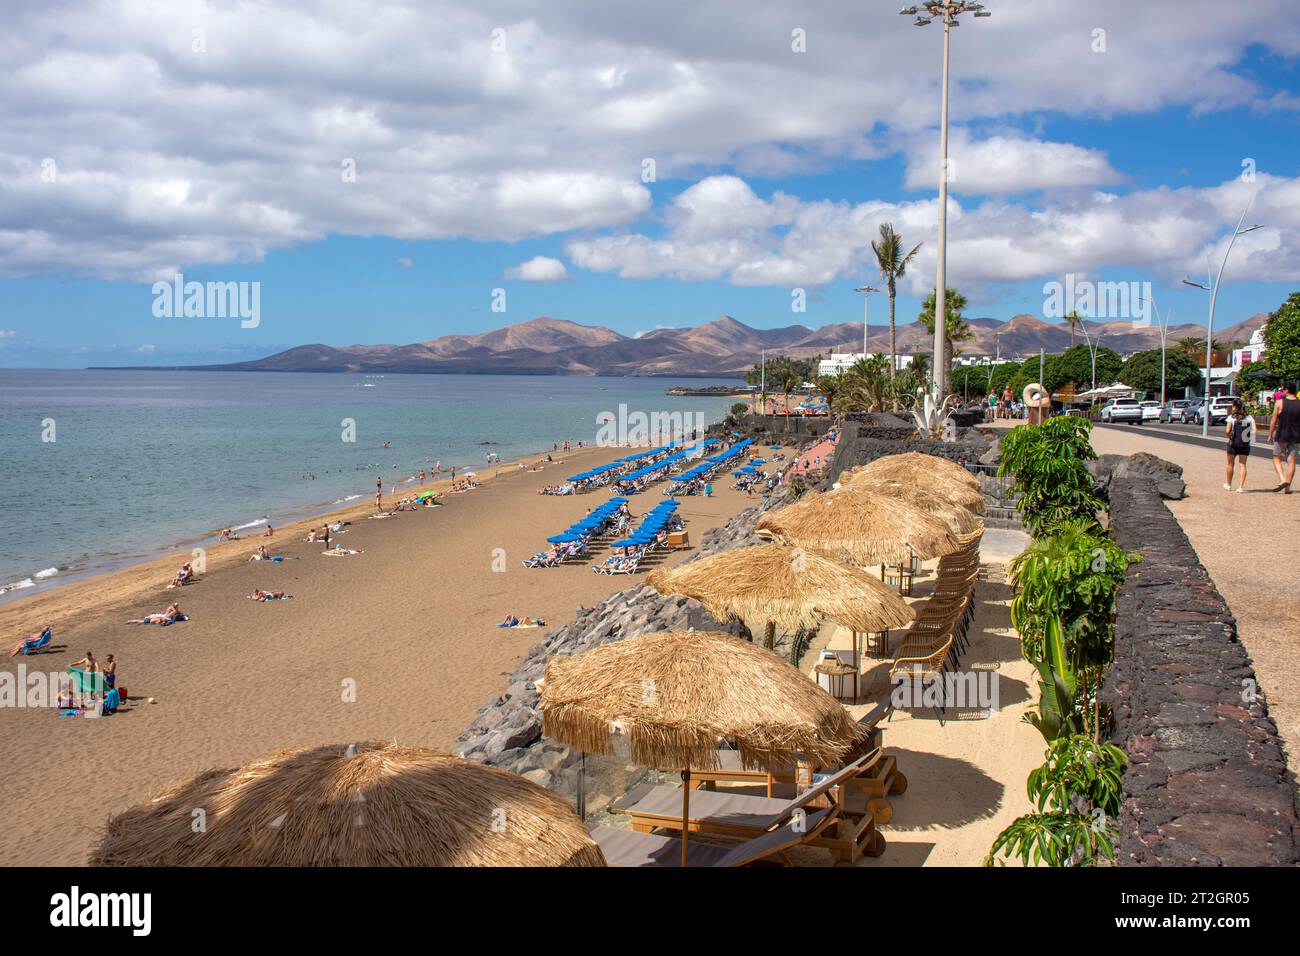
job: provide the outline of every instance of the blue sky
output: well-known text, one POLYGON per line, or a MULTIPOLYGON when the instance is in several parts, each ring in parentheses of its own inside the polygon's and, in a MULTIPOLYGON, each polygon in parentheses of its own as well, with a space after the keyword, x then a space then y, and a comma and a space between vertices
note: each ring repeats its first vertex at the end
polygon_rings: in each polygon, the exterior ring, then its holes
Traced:
MULTIPOLYGON (((0 365, 178 364, 240 360, 302 343, 409 342, 487 330, 544 314, 632 334, 659 326, 695 325, 726 313, 757 327, 861 321, 860 282, 876 282, 868 243, 885 220, 923 251, 899 292, 898 319, 911 322, 934 276, 939 30, 915 30, 894 11, 836 2, 812 13, 793 3, 721 4, 630 25, 593 21, 590 7, 565 2, 534 15, 518 4, 386 5, 368 14, 334 2, 280 4, 256 14, 185 1, 157 17, 131 3, 110 22, 96 6, 69 2, 23 12, 3 60, 13 81, 0 96, 9 135, 0 155, 0 365), (244 330, 235 319, 156 318, 151 283, 180 269, 187 280, 261 283, 261 325, 244 330), (807 290, 807 312, 791 312, 793 288, 807 290), (337 170, 355 157, 357 182, 344 183, 337 170), (294 54, 275 57, 276 40, 292 35, 294 54), (490 309, 495 288, 506 289, 507 312, 490 309), (792 29, 805 30, 806 51, 790 50, 792 29), (656 160, 656 181, 640 177, 644 157, 656 160), (532 259, 534 282, 513 272, 532 259)), ((1148 281, 1177 322, 1204 322, 1208 297, 1177 282, 1186 273, 1200 279, 1248 197, 1263 229, 1237 243, 1217 306, 1219 328, 1274 307, 1295 287, 1300 206, 1300 103, 1296 63, 1300 34, 1282 0, 1238 10, 1193 2, 1183 23, 1113 2, 1007 2, 954 33, 949 281, 970 297, 970 316, 1042 315, 1044 281, 1063 278, 1148 281), (1244 159, 1254 160, 1255 181, 1242 182, 1244 159)), ((886 300, 873 298, 872 324, 884 323, 886 300)))

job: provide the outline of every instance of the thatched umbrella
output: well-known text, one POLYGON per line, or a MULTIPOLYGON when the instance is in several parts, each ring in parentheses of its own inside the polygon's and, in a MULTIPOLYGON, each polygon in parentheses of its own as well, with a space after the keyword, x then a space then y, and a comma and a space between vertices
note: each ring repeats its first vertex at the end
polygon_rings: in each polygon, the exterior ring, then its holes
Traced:
POLYGON ((960 546, 947 524, 940 518, 899 498, 846 486, 829 492, 806 496, 792 505, 765 514, 757 524, 757 529, 783 541, 862 566, 878 563, 900 564, 914 554, 924 560, 957 551, 960 546))
POLYGON ((978 515, 954 501, 947 495, 911 484, 889 479, 864 478, 845 487, 896 498, 914 505, 944 521, 954 535, 968 535, 983 528, 983 521, 978 515))
POLYGON ((959 466, 940 457, 916 453, 907 453, 878 459, 868 464, 850 469, 841 474, 838 480, 841 486, 848 487, 864 482, 881 479, 893 480, 944 495, 954 502, 978 514, 983 514, 984 503, 977 479, 959 466))
POLYGON ((690 767, 719 767, 718 742, 722 737, 734 741, 745 767, 769 767, 804 757, 830 765, 844 760, 863 734, 841 704, 789 664, 764 649, 722 632, 656 632, 602 645, 578 655, 551 657, 539 690, 544 734, 564 744, 594 753, 612 753, 612 733, 627 736, 632 758, 650 766, 683 766, 682 865, 687 863, 690 767))
POLYGON ((777 543, 726 550, 670 569, 655 570, 646 581, 660 593, 685 595, 699 601, 715 618, 761 619, 767 623, 769 648, 773 642, 776 625, 787 631, 818 626, 824 618, 859 632, 881 632, 904 625, 916 617, 908 604, 871 574, 809 552, 777 543))
POLYGON ((164 791, 147 804, 138 805, 110 819, 90 865, 187 866, 604 866, 604 856, 565 800, 519 776, 441 752, 392 744, 364 743, 274 753, 236 770, 213 770, 164 791))

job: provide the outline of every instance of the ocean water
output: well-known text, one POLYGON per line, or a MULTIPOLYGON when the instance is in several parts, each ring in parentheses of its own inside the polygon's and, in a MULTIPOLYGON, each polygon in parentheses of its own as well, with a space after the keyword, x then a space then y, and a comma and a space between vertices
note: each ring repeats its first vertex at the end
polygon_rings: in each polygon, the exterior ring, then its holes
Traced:
POLYGON ((699 413, 707 424, 722 419, 734 398, 666 396, 669 386, 737 383, 635 378, 449 375, 383 375, 234 372, 0 370, 0 602, 75 577, 210 540, 218 528, 252 529, 269 519, 273 524, 373 492, 376 474, 384 477, 385 490, 436 462, 459 469, 483 467, 488 451, 505 460, 550 450, 552 443, 597 441, 601 412, 682 413, 690 428, 699 413), (355 422, 355 442, 344 441, 345 419, 355 422))

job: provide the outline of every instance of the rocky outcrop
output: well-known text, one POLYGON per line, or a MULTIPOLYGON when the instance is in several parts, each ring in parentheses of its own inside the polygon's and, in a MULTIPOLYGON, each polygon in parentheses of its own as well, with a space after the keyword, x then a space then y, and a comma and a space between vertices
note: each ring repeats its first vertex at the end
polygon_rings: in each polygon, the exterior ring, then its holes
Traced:
MULTIPOLYGON (((541 642, 533 646, 511 676, 505 692, 484 705, 457 738, 456 752, 475 760, 516 772, 543 786, 568 794, 576 791, 579 754, 542 738, 536 683, 542 677, 547 660, 555 654, 575 654, 600 645, 649 631, 698 630, 726 630, 744 637, 742 624, 714 620, 697 602, 683 597, 662 595, 643 583, 615 593, 592 608, 579 607, 573 621, 547 634, 541 642)), ((774 495, 704 535, 698 554, 690 559, 758 542, 753 530, 760 515, 783 502, 780 495, 774 495)))
POLYGON ((1106 454, 1089 463, 1089 469, 1096 479, 1099 492, 1105 494, 1114 478, 1127 478, 1151 483, 1163 499, 1176 500, 1185 497, 1186 486, 1182 478, 1183 470, 1180 466, 1144 451, 1130 455, 1106 454))
POLYGON ((1237 639, 1236 622, 1182 530, 1161 499, 1157 483, 1143 475, 1122 475, 1115 469, 1110 482, 1110 527, 1121 547, 1142 553, 1143 562, 1131 566, 1118 599, 1114 662, 1102 690, 1116 720, 1112 740, 1130 755, 1119 822, 1118 864, 1144 866, 1215 865, 1293 865, 1300 859, 1295 788, 1289 778, 1282 745, 1247 653, 1237 639))

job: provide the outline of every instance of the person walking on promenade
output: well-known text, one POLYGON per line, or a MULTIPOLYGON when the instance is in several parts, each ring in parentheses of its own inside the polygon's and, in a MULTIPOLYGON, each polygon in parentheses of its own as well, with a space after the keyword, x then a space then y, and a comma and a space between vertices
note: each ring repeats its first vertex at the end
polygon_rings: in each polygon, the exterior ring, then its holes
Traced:
POLYGON ((1272 490, 1290 494, 1296 467, 1296 457, 1300 449, 1300 400, 1296 396, 1294 383, 1286 383, 1283 388, 1283 395, 1275 403, 1270 423, 1269 438, 1273 445, 1273 462, 1280 484, 1272 490))
POLYGON ((1235 492, 1240 493, 1244 490, 1247 473, 1247 466, 1255 431, 1255 419, 1246 413, 1242 402, 1238 400, 1233 402, 1230 414, 1226 422, 1227 445, 1227 467, 1224 491, 1232 490, 1235 466, 1239 461, 1241 476, 1235 492))

